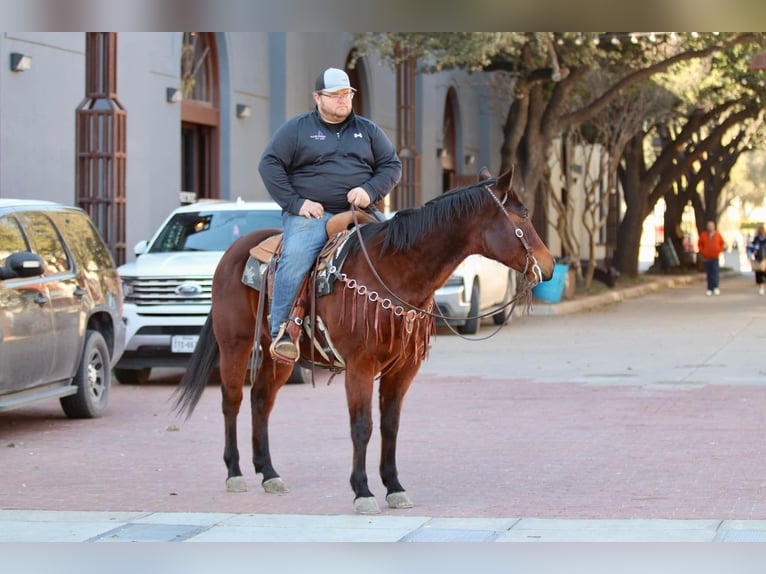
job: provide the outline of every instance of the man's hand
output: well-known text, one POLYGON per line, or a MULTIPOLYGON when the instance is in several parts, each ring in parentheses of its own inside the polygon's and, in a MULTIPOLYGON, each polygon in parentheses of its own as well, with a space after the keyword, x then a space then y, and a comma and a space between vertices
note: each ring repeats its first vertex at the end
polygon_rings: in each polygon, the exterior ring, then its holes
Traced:
POLYGON ((307 199, 305 199, 299 211, 299 215, 309 219, 314 218, 320 219, 324 214, 324 209, 322 205, 323 204, 307 199))
POLYGON ((369 206, 371 202, 371 199, 366 190, 361 187, 356 187, 347 192, 347 199, 350 205, 353 205, 359 208, 363 209, 369 206))

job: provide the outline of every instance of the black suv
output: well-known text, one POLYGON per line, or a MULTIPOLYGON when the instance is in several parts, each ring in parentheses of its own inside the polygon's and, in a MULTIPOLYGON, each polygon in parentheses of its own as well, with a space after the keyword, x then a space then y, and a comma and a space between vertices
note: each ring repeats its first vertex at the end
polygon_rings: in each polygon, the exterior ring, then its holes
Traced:
POLYGON ((121 317, 122 301, 120 279, 113 260, 101 236, 85 212, 79 208, 43 201, 0 199, 0 411, 12 409, 34 400, 58 397, 66 415, 73 418, 90 418, 100 416, 107 405, 113 366, 122 354, 125 343, 125 327, 121 317))

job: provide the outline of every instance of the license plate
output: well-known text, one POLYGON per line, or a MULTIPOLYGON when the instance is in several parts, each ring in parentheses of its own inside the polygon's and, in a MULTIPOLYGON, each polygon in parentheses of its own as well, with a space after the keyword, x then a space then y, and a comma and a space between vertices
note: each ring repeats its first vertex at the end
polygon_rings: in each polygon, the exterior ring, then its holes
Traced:
POLYGON ((171 351, 174 353, 192 353, 196 346, 199 337, 195 335, 189 335, 185 336, 171 336, 171 351))

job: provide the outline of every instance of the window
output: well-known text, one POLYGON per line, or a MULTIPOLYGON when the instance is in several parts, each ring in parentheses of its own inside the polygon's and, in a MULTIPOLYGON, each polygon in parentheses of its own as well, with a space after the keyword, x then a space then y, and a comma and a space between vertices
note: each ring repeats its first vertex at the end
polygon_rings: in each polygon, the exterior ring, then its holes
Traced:
POLYGON ((181 146, 182 150, 181 165, 182 191, 194 193, 197 199, 220 197, 220 128, 218 54, 214 33, 186 32, 183 36, 180 69, 183 98, 181 105, 181 146))
POLYGON ((152 253, 182 251, 224 251, 237 239, 256 229, 267 228, 281 228, 281 209, 272 210, 242 211, 230 210, 215 212, 192 212, 176 214, 162 230, 150 250, 152 253))
POLYGON ((50 216, 74 253, 76 261, 82 261, 88 271, 96 271, 110 268, 114 266, 110 253, 105 249, 104 244, 98 232, 88 217, 78 212, 51 212, 50 216))
POLYGON ((211 56, 211 48, 207 34, 195 32, 185 32, 183 36, 181 71, 182 90, 184 100, 204 101, 213 103, 213 90, 211 85, 213 74, 211 56))
POLYGON ((41 257, 46 265, 46 275, 66 272, 72 270, 71 261, 58 233, 51 221, 44 215, 40 213, 29 212, 21 215, 32 244, 33 251, 41 257))

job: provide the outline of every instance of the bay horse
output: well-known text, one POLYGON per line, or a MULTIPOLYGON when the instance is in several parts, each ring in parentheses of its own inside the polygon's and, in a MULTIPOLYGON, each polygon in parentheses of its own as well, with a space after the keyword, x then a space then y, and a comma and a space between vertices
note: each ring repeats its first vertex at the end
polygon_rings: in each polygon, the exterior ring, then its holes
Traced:
MULTIPOLYGON (((351 237, 349 251, 332 293, 316 298, 313 316, 323 319, 328 339, 342 359, 353 452, 350 481, 357 514, 379 513, 379 507, 369 487, 366 469, 367 446, 372 434, 372 407, 374 380, 378 378, 381 444, 379 472, 387 491, 386 502, 390 508, 411 508, 413 504, 399 480, 396 459, 397 436, 403 399, 427 354, 435 316, 432 310, 434 294, 466 256, 480 253, 522 273, 522 289, 529 298, 534 284, 551 278, 555 261, 535 230, 520 197, 512 187, 510 171, 495 179, 484 169, 476 184, 449 191, 417 208, 403 210, 387 221, 362 224, 351 237)), ((260 349, 268 349, 271 341, 266 311, 261 314, 261 326, 255 325, 261 293, 240 281, 252 247, 280 230, 256 230, 233 243, 221 258, 213 279, 212 308, 188 367, 176 391, 175 410, 190 417, 207 383, 209 373, 219 359, 225 435, 224 460, 227 470, 227 491, 240 492, 248 489, 241 470, 237 438, 237 418, 243 397, 243 389, 256 331, 260 334, 260 349)), ((269 445, 268 421, 278 392, 290 376, 292 365, 273 360, 266 351, 254 375, 250 392, 253 464, 266 492, 289 491, 272 464, 269 445)), ((310 338, 304 335, 300 344, 303 360, 315 357, 310 338)))

